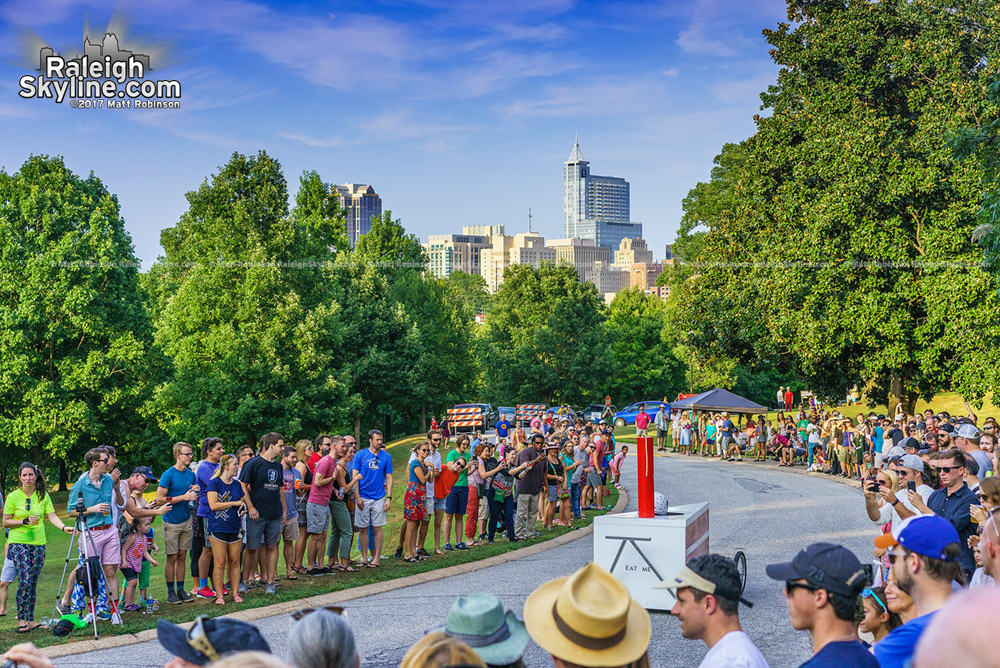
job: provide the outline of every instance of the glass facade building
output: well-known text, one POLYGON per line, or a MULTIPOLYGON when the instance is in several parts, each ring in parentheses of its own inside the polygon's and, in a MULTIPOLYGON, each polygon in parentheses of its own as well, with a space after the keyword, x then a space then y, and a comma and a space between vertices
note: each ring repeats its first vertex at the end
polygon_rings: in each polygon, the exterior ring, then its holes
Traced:
POLYGON ((564 164, 564 231, 567 238, 593 239, 597 245, 616 250, 623 238, 636 238, 642 236, 642 224, 630 222, 630 193, 628 181, 622 178, 593 175, 590 171, 589 162, 584 160, 578 142, 574 146, 569 158, 564 164))

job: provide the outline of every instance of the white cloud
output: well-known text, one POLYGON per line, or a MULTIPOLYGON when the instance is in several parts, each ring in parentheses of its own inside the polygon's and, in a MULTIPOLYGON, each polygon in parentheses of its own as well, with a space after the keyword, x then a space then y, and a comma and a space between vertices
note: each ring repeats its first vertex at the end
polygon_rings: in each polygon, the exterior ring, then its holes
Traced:
POLYGON ((676 68, 669 68, 661 70, 661 75, 668 77, 676 77, 680 74, 680 70, 676 68))
POLYGON ((660 86, 643 80, 630 82, 596 82, 587 84, 550 86, 542 97, 535 99, 521 99, 502 106, 501 111, 508 117, 545 117, 603 115, 631 115, 643 113, 653 106, 661 93, 660 86))

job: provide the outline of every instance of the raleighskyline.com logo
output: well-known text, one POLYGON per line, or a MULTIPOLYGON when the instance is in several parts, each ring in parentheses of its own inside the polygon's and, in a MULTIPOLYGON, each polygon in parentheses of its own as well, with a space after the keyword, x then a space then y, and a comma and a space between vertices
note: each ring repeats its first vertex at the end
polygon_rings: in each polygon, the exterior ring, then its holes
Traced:
POLYGON ((84 39, 82 55, 72 58, 64 58, 47 45, 39 49, 39 75, 26 74, 19 79, 20 90, 18 94, 23 99, 51 99, 60 104, 69 99, 71 107, 87 108, 180 108, 181 84, 178 80, 154 80, 145 78, 147 72, 152 70, 150 56, 121 49, 116 34, 108 31, 100 43, 92 43, 89 36, 84 39))

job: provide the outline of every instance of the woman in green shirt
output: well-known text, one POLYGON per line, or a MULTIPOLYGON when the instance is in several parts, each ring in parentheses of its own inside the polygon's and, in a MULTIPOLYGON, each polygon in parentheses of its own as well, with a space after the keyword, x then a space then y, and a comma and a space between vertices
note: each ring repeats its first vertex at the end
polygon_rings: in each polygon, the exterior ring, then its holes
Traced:
POLYGON ((46 538, 42 516, 47 517, 51 523, 61 531, 72 534, 74 529, 64 524, 55 512, 51 499, 45 491, 45 482, 40 470, 33 463, 25 462, 19 466, 19 478, 21 486, 8 496, 3 506, 3 527, 9 529, 8 546, 8 557, 12 560, 19 583, 16 595, 16 603, 18 624, 16 633, 25 633, 41 627, 34 620, 37 582, 44 563, 46 538))

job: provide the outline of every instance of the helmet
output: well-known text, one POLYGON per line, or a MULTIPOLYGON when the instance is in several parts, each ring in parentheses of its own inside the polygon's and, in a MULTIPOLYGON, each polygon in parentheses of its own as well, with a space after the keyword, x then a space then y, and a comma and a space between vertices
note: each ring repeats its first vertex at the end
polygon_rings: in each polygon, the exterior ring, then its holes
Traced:
POLYGON ((658 516, 664 516, 668 514, 668 500, 662 493, 656 492, 654 495, 654 514, 658 516))

